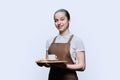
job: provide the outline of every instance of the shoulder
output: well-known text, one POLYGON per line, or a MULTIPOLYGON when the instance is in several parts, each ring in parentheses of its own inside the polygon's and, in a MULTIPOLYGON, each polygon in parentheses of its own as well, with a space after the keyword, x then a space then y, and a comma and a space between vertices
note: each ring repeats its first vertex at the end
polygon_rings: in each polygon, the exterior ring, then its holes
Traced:
POLYGON ((74 35, 72 40, 75 42, 82 42, 82 41, 81 37, 79 37, 75 35, 74 35))
POLYGON ((48 44, 52 43, 55 37, 51 37, 47 39, 47 43, 50 43, 48 44))
POLYGON ((51 44, 55 38, 55 37, 59 35, 56 35, 48 37, 47 42, 47 43, 51 44))
POLYGON ((71 42, 71 46, 77 51, 85 51, 84 43, 83 42, 81 38, 75 35, 74 34, 72 41, 71 42))
POLYGON ((51 37, 47 39, 46 44, 46 50, 48 50, 55 37, 51 37))

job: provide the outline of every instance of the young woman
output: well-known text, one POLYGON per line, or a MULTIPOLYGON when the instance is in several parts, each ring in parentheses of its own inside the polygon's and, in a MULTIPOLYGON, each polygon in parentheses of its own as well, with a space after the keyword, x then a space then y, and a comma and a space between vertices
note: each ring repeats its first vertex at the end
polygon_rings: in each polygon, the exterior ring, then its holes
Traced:
POLYGON ((85 63, 85 51, 84 46, 80 38, 79 38, 71 33, 69 29, 70 19, 70 15, 68 11, 64 9, 61 9, 57 10, 54 14, 54 22, 57 29, 58 29, 59 33, 56 37, 48 40, 46 46, 47 47, 46 50, 46 58, 48 58, 48 55, 51 54, 55 54, 59 60, 64 60, 68 61, 67 64, 54 64, 50 66, 49 79, 50 80, 78 80, 78 78, 76 72, 77 71, 84 71, 85 69, 86 64, 85 63))

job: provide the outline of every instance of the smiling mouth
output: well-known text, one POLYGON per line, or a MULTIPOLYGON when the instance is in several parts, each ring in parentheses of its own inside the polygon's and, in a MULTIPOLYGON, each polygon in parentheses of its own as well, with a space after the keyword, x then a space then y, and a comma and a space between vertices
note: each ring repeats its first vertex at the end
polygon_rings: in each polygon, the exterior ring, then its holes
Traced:
POLYGON ((58 29, 60 29, 64 26, 58 26, 58 29))
POLYGON ((59 25, 57 26, 59 30, 60 29, 64 26, 62 25, 59 25))

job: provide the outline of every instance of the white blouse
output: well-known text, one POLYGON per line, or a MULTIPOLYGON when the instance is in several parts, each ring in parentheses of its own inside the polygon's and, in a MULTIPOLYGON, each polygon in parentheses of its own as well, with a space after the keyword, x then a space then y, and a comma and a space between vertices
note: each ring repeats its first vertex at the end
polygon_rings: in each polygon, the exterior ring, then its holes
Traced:
MULTIPOLYGON (((78 37, 74 35, 70 43, 70 54, 73 61, 75 64, 77 62, 76 57, 76 52, 79 51, 85 51, 84 45, 81 39, 78 37)), ((55 39, 55 43, 67 43, 70 38, 72 34, 71 33, 69 34, 64 36, 58 35, 57 36, 56 41, 55 39)), ((53 38, 51 38, 47 40, 46 45, 46 50, 48 50, 55 37, 53 38)))

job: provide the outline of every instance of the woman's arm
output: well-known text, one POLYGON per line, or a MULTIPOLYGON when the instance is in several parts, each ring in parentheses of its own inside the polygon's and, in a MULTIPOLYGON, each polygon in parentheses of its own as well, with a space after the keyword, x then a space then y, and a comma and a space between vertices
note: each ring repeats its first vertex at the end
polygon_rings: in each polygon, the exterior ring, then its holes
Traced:
POLYGON ((84 71, 86 66, 85 56, 85 52, 83 51, 80 51, 76 52, 76 57, 78 61, 76 64, 68 64, 66 65, 68 69, 80 71, 84 71))

